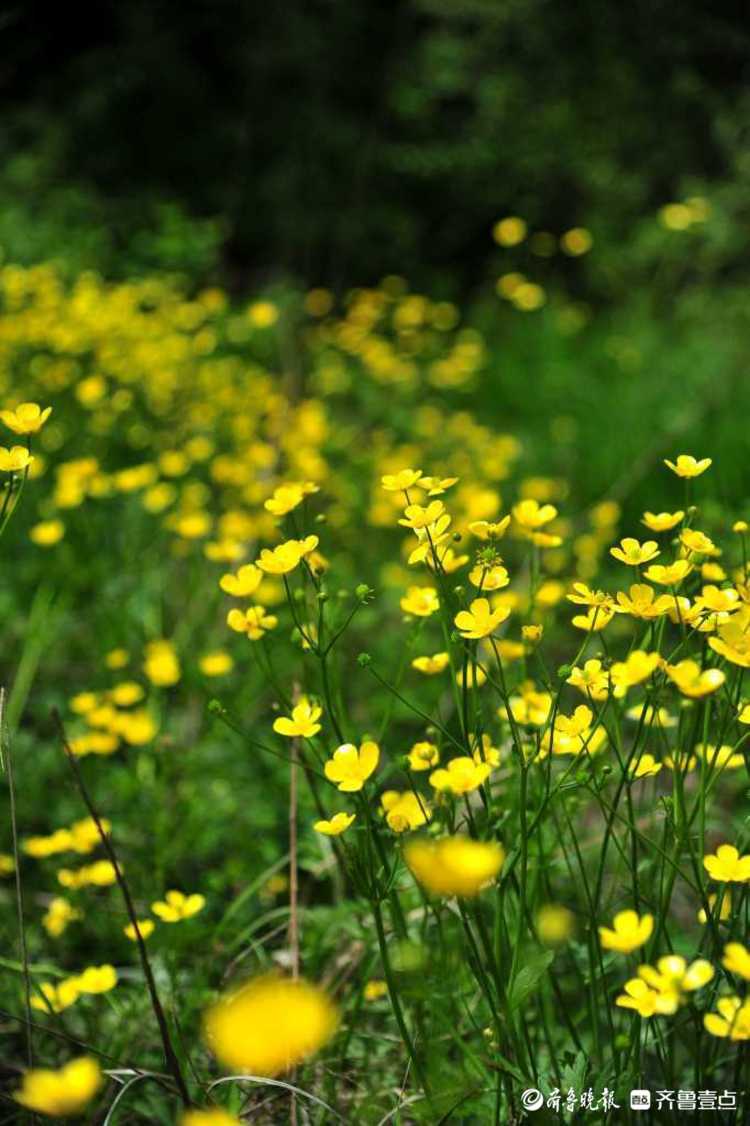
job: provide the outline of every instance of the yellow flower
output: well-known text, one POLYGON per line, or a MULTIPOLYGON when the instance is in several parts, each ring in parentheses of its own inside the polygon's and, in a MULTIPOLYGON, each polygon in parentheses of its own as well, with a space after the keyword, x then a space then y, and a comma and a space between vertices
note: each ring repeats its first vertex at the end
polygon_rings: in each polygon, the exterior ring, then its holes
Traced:
POLYGON ((439 609, 439 598, 436 590, 431 587, 425 587, 409 586, 406 595, 401 598, 400 605, 404 613, 420 617, 426 617, 431 615, 439 609))
POLYGON ((697 460, 691 455, 682 454, 677 456, 676 463, 664 458, 664 463, 677 475, 684 478, 690 478, 697 477, 708 469, 712 463, 712 458, 706 458, 697 460))
POLYGON ((662 768, 662 763, 658 762, 651 753, 643 753, 637 760, 632 763, 630 770, 630 775, 635 779, 654 776, 659 773, 662 768))
POLYGON ((32 994, 30 1002, 32 1008, 44 1012, 60 1013, 76 1002, 80 995, 77 979, 73 977, 62 980, 58 985, 48 982, 42 982, 39 987, 39 991, 32 994), (38 996, 40 991, 43 996, 38 996))
POLYGON ((469 610, 460 611, 455 617, 454 622, 462 637, 466 639, 479 639, 490 635, 510 614, 510 607, 501 605, 495 610, 491 610, 489 601, 485 598, 479 598, 472 601, 469 610))
POLYGON ((722 961, 723 966, 730 972, 741 977, 747 981, 750 981, 750 952, 745 946, 738 942, 729 942, 724 949, 724 955, 722 961))
POLYGON ((270 614, 262 605, 254 605, 243 611, 236 609, 230 610, 227 616, 227 625, 235 632, 243 633, 252 641, 260 640, 267 632, 275 628, 278 624, 277 616, 270 614))
POLYGON ((692 553, 712 555, 719 552, 712 540, 704 533, 698 530, 690 529, 684 529, 680 534, 680 540, 684 550, 692 553))
POLYGON ((601 660, 595 659, 588 659, 582 668, 575 666, 565 682, 579 689, 584 695, 589 696, 595 701, 600 701, 607 698, 610 684, 608 675, 603 669, 601 660))
POLYGON ((695 750, 698 757, 703 760, 713 769, 721 771, 725 769, 738 769, 745 765, 744 755, 729 745, 716 746, 712 744, 700 744, 695 745, 695 750))
POLYGON ((234 664, 232 657, 224 651, 215 651, 210 653, 205 654, 200 658, 199 665, 201 671, 205 676, 212 677, 217 677, 225 675, 232 671, 234 664))
POLYGON ((659 565, 655 564, 646 569, 644 573, 646 578, 661 585, 675 586, 682 582, 693 569, 693 565, 687 559, 680 559, 669 565, 659 565))
POLYGON ((431 816, 429 806, 425 799, 418 796, 411 791, 402 792, 387 790, 381 796, 381 808, 386 817, 387 824, 395 832, 399 833, 419 828, 428 822, 431 816))
POLYGON ((239 568, 236 574, 228 573, 222 576, 220 580, 220 586, 223 591, 235 597, 250 597, 255 593, 263 578, 263 572, 253 564, 247 564, 239 568))
POLYGON ((744 668, 750 668, 750 631, 740 622, 735 617, 718 626, 718 637, 712 637, 708 639, 709 645, 715 652, 732 663, 744 668))
POLYGON ((656 597, 653 588, 645 584, 632 584, 629 589, 629 593, 617 592, 617 611, 623 613, 627 613, 636 618, 647 620, 652 620, 669 612, 674 605, 674 598, 666 594, 656 597))
POLYGON ((615 608, 599 607, 592 607, 584 614, 575 615, 571 620, 572 625, 577 628, 589 632, 598 632, 606 627, 615 615, 615 608))
POLYGON ((367 1001, 375 1001, 388 994, 388 988, 385 981, 377 979, 371 979, 366 984, 364 990, 364 999, 367 1001))
POLYGON ((15 862, 12 854, 0 853, 0 878, 11 876, 15 871, 15 862))
POLYGON ((563 945, 573 935, 575 927, 575 918, 572 912, 563 906, 556 904, 545 904, 537 911, 536 922, 537 931, 542 944, 552 947, 563 945))
POLYGON ((649 678, 658 667, 661 659, 659 652, 648 652, 641 650, 634 650, 628 656, 624 662, 615 662, 611 669, 611 677, 616 696, 622 696, 628 688, 636 686, 649 678))
POLYGON ((430 676, 438 674, 443 671, 449 665, 449 656, 447 652, 440 652, 429 656, 421 656, 411 660, 412 667, 424 674, 430 676))
POLYGON ((290 540, 272 549, 263 549, 255 565, 265 574, 282 575, 291 572, 298 566, 303 557, 314 551, 319 541, 317 536, 311 535, 302 540, 290 540))
POLYGON ((512 514, 516 521, 523 529, 535 531, 540 529, 546 524, 554 520, 558 513, 556 508, 550 504, 540 505, 536 499, 523 499, 512 508, 512 514))
POLYGON ((338 812, 332 816, 329 820, 318 820, 314 822, 313 829, 317 832, 327 836, 338 836, 344 832, 349 828, 356 818, 356 814, 348 814, 345 812, 338 812))
POLYGON ((460 756, 450 760, 444 768, 439 768, 431 773, 429 780, 431 785, 438 791, 448 791, 454 794, 463 794, 473 791, 483 784, 491 773, 491 767, 489 763, 482 761, 476 761, 468 756, 460 756))
POLYGON ((387 491, 405 491, 413 487, 419 482, 421 475, 421 470, 404 469, 395 474, 381 476, 381 482, 382 488, 387 491))
POLYGON ((25 447, 19 446, 14 446, 10 449, 0 446, 0 471, 9 472, 17 472, 25 470, 30 466, 34 459, 25 447))
POLYGON ((28 1109, 53 1117, 65 1117, 80 1114, 92 1100, 102 1085, 103 1079, 98 1063, 91 1058, 83 1056, 71 1061, 58 1070, 38 1069, 28 1071, 23 1075, 22 1086, 14 1094, 15 1101, 28 1109))
POLYGON ((623 987, 625 992, 617 997, 615 1003, 620 1007, 631 1009, 637 1012, 641 1017, 648 1018, 656 1014, 670 1014, 676 1011, 677 1004, 672 995, 664 996, 658 991, 650 988, 646 982, 638 977, 627 981, 623 987))
POLYGON ((70 923, 81 918, 81 913, 70 904, 68 900, 62 897, 53 897, 42 919, 42 923, 47 933, 54 937, 59 937, 65 930, 70 923))
POLYGON ((433 476, 422 476, 419 482, 419 487, 427 491, 428 497, 441 495, 458 482, 458 477, 453 477, 441 478, 433 476))
POLYGON ((610 553, 613 557, 630 566, 637 566, 650 561, 659 554, 658 544, 654 541, 646 541, 642 544, 634 538, 626 537, 620 541, 620 545, 611 548, 610 553))
POLYGON ((37 545, 46 547, 53 546, 61 540, 65 533, 65 526, 61 520, 50 520, 38 523, 31 528, 29 534, 30 539, 37 545))
POLYGON ((424 771, 429 769, 433 766, 437 765, 440 757, 438 748, 434 743, 424 741, 413 744, 408 756, 410 769, 414 771, 424 771))
POLYGON ((480 740, 476 743, 472 755, 473 761, 478 764, 481 763, 486 763, 493 769, 500 765, 501 757, 500 749, 492 744, 491 738, 487 733, 483 733, 480 740))
POLYGON ((541 641, 543 634, 543 626, 536 624, 531 624, 522 626, 522 634, 523 640, 530 644, 535 644, 541 641))
POLYGON ((191 1109, 183 1112, 179 1120, 179 1126, 242 1126, 240 1119, 218 1106, 206 1109, 191 1109))
POLYGON ((318 706, 312 704, 307 697, 303 696, 293 708, 291 718, 285 717, 279 717, 274 721, 273 729, 276 733, 289 737, 297 737, 310 738, 322 729, 318 721, 322 714, 322 709, 318 706))
POLYGON ((743 1002, 738 996, 727 996, 719 999, 716 1003, 717 1013, 705 1013, 703 1020, 704 1026, 711 1035, 721 1038, 727 1038, 733 1041, 745 1041, 750 1040, 750 1000, 746 998, 743 1002))
POLYGON ((498 565, 485 567, 477 564, 470 572, 468 576, 470 582, 475 586, 483 591, 495 591, 506 587, 510 581, 507 570, 502 566, 498 565))
POLYGON ((116 872, 113 864, 108 860, 99 860, 90 865, 84 865, 76 870, 66 869, 60 869, 57 874, 58 881, 62 886, 74 889, 87 886, 110 886, 116 882, 116 872))
POLYGON ((380 755, 379 745, 372 741, 364 741, 359 748, 352 744, 343 744, 334 751, 333 757, 324 763, 324 772, 329 781, 335 783, 341 792, 355 792, 361 790, 365 782, 376 770, 380 755))
POLYGON ((600 590, 592 590, 584 582, 575 582, 571 592, 566 595, 567 600, 579 605, 585 605, 591 607, 599 607, 610 610, 613 600, 611 595, 600 590))
POLYGON ((166 892, 164 901, 156 901, 151 904, 151 911, 165 923, 175 923, 189 918, 200 912, 205 905, 205 896, 195 893, 187 895, 177 890, 170 890, 166 892))
POLYGON ((87 967, 75 980, 79 993, 90 994, 98 994, 110 991, 116 986, 118 978, 115 968, 107 963, 103 965, 87 967))
POLYGON ((605 949, 627 954, 645 944, 652 934, 654 920, 652 915, 648 914, 639 917, 635 910, 625 910, 615 914, 612 929, 602 926, 598 928, 601 946, 605 949))
POLYGON ((682 694, 691 698, 700 698, 716 691, 721 687, 725 680, 725 674, 719 669, 708 669, 702 670, 698 662, 686 658, 675 665, 665 665, 665 671, 668 677, 675 683, 682 694))
POLYGON ((14 433, 18 435, 36 434, 42 427, 51 413, 51 406, 43 409, 36 403, 29 402, 20 404, 15 410, 0 410, 0 420, 14 433))
MULTIPOLYGON (((732 899, 731 894, 727 888, 723 893, 721 900, 720 915, 720 921, 725 921, 731 917, 732 899)), ((708 918, 705 908, 700 908, 697 914, 697 919, 702 925, 706 925, 708 918)), ((708 896, 708 903, 712 913, 719 897, 714 892, 708 896)))
POLYGON ((306 496, 319 491, 318 486, 310 482, 294 482, 277 486, 272 496, 264 502, 264 508, 277 517, 283 516, 298 506, 306 496))
MULTIPOLYGON (((137 925, 142 939, 147 939, 153 932, 155 928, 154 922, 149 919, 138 919, 137 925)), ((137 941, 137 936, 134 924, 130 923, 123 928, 123 932, 130 941, 137 941)))
POLYGON ((477 841, 465 836, 453 836, 434 840, 421 839, 410 841, 404 848, 404 858, 415 879, 428 891, 439 896, 474 897, 491 881, 496 877, 503 864, 505 857, 502 847, 495 842, 477 841))
POLYGON ((492 235, 495 242, 504 247, 511 247, 517 245, 525 239, 527 232, 527 224, 525 220, 517 216, 508 216, 496 222, 492 229, 492 235))
POLYGON ((293 1067, 321 1049, 334 1034, 338 1026, 339 1016, 336 1007, 321 989, 303 980, 294 981, 268 974, 226 995, 207 1011, 204 1018, 204 1034, 207 1043, 221 1064, 235 1072, 272 1077, 293 1067))
POLYGON ((418 504, 408 504, 404 511, 404 517, 399 520, 399 524, 415 531, 419 531, 428 528, 446 514, 443 502, 435 499, 425 507, 418 504))
POLYGON ((643 514, 642 523, 651 531, 656 533, 664 531, 670 530, 680 523, 684 517, 685 512, 681 510, 674 513, 663 512, 656 514, 648 511, 643 514))
POLYGON ((738 882, 742 883, 750 881, 750 855, 740 856, 738 849, 730 844, 723 844, 718 847, 715 855, 705 855, 703 861, 704 865, 712 879, 722 882, 738 882))
POLYGON ((486 520, 479 520, 469 523, 468 529, 471 534, 483 541, 500 539, 506 532, 511 520, 511 516, 507 515, 497 522, 490 522, 486 520))
POLYGON ((174 685, 179 681, 181 674, 179 661, 173 644, 167 640, 158 640, 147 644, 146 649, 146 654, 143 667, 147 678, 155 685, 159 687, 166 687, 174 685))

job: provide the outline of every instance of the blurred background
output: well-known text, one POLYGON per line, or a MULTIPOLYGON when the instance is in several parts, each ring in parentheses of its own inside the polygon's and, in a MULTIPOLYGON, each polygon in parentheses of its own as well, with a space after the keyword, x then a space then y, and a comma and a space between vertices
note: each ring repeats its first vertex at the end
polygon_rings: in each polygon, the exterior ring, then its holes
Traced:
POLYGON ((725 500, 741 495, 748 377, 746 371, 750 157, 748 67, 750 34, 743 5, 637 1, 629 5, 581 0, 563 5, 537 0, 292 0, 278 7, 219 0, 181 4, 136 0, 126 5, 102 1, 74 20, 64 8, 6 4, 0 187, 0 245, 5 262, 24 264, 53 260, 72 277, 90 268, 113 280, 166 271, 182 275, 188 287, 219 284, 238 299, 264 290, 276 295, 322 286, 344 305, 351 290, 394 276, 433 299, 453 302, 486 343, 482 377, 464 389, 466 402, 528 437, 546 471, 566 472, 586 502, 612 492, 625 501, 658 455, 697 445, 694 453, 722 454, 714 484, 725 500))

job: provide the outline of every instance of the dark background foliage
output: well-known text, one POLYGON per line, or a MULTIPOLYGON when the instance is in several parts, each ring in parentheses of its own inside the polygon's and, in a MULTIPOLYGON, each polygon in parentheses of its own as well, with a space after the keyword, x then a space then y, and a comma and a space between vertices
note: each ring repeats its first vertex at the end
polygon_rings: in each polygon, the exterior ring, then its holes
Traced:
POLYGON ((166 244, 184 241, 180 213, 212 221, 191 231, 200 245, 219 246, 230 278, 243 285, 280 274, 341 288, 395 271, 457 296, 472 288, 493 249, 487 233, 497 216, 511 211, 558 233, 579 222, 595 229, 598 239, 624 241, 629 223, 673 196, 685 178, 720 179, 729 176, 746 127, 749 32, 744 4, 637 0, 625 5, 608 0, 374 0, 290 0, 274 6, 231 0, 131 0, 92 5, 5 4, 3 65, 0 74, 5 123, 4 155, 34 152, 34 171, 12 162, 11 193, 36 192, 50 215, 50 193, 62 214, 85 212, 113 253, 136 245, 142 261, 165 253, 143 243, 144 217, 158 213, 166 244))

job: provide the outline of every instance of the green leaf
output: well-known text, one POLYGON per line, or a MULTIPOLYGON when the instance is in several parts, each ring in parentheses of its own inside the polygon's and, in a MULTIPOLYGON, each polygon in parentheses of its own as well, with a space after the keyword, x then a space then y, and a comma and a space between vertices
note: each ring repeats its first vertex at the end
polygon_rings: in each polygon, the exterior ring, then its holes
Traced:
POLYGON ((518 970, 511 984, 508 997, 509 1009, 514 1012, 535 989, 541 979, 545 974, 554 957, 554 952, 548 951, 532 950, 518 970))

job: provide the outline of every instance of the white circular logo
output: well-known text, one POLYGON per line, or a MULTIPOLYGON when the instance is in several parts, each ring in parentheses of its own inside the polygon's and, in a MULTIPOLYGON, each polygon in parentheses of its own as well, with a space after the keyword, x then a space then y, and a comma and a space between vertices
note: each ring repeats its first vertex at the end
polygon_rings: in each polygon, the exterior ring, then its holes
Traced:
POLYGON ((523 1093, 521 1099, 524 1109, 531 1111, 535 1111, 541 1108, 544 1102, 544 1097, 541 1091, 535 1088, 528 1088, 523 1093))

